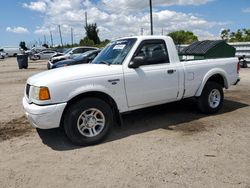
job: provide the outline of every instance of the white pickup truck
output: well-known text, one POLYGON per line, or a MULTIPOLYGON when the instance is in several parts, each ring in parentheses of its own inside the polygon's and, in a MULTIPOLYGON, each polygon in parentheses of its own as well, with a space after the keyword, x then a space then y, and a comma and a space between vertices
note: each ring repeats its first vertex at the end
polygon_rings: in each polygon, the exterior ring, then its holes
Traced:
POLYGON ((28 79, 23 100, 23 105, 26 112, 26 116, 34 127, 42 129, 48 129, 63 126, 66 133, 70 140, 76 144, 83 145, 88 145, 98 143, 107 135, 110 128, 115 122, 121 123, 121 113, 151 106, 180 100, 185 98, 194 97, 198 99, 198 106, 201 112, 208 114, 215 113, 223 106, 223 88, 228 88, 232 85, 236 85, 239 80, 239 67, 238 58, 229 58, 202 60, 180 62, 173 40, 169 37, 163 36, 139 36, 119 39, 108 44, 94 60, 91 64, 87 64, 65 67, 58 69, 46 71, 33 76, 28 79))

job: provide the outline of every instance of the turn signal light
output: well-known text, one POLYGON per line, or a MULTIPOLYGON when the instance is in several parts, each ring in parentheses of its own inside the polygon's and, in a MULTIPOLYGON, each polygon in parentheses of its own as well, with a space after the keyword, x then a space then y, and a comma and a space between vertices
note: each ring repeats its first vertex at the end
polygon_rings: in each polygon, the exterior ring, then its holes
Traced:
POLYGON ((49 100, 50 99, 50 95, 49 90, 47 87, 40 87, 39 94, 39 100, 49 100))

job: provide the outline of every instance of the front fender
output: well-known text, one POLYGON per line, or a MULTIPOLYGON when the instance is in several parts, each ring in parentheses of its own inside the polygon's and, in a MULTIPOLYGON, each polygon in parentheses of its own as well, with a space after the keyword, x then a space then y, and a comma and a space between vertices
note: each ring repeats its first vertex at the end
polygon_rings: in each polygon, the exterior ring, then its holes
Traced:
POLYGON ((202 92, 204 87, 209 79, 213 76, 215 75, 219 75, 223 77, 224 83, 224 87, 227 88, 229 87, 229 79, 228 81, 227 77, 228 79, 227 74, 223 69, 218 68, 214 68, 216 69, 213 69, 207 72, 204 77, 200 85, 200 86, 196 92, 195 96, 197 96, 197 97, 201 95, 202 92))
POLYGON ((101 85, 88 84, 90 85, 85 85, 74 90, 69 93, 67 99, 68 97, 68 101, 69 101, 75 97, 82 94, 89 92, 101 92, 106 94, 113 98, 111 94, 109 92, 108 88, 105 87, 101 85))

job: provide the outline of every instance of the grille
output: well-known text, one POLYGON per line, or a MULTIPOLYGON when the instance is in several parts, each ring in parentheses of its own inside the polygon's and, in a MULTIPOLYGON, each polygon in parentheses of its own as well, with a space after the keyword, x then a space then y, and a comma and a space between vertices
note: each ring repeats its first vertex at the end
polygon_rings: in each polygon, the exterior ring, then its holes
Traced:
POLYGON ((28 83, 26 86, 26 95, 28 99, 29 97, 30 85, 28 83))

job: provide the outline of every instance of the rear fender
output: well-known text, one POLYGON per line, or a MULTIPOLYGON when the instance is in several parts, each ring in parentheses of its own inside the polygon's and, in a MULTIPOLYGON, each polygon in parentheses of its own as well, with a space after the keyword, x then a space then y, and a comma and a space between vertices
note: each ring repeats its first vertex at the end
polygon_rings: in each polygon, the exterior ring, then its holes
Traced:
POLYGON ((216 68, 214 69, 213 69, 207 72, 202 81, 201 84, 196 93, 195 96, 198 96, 196 97, 200 96, 202 92, 204 87, 209 79, 213 76, 215 75, 219 75, 223 78, 224 82, 224 87, 227 89, 229 86, 228 82, 229 84, 229 82, 227 78, 227 73, 222 69, 216 68))

